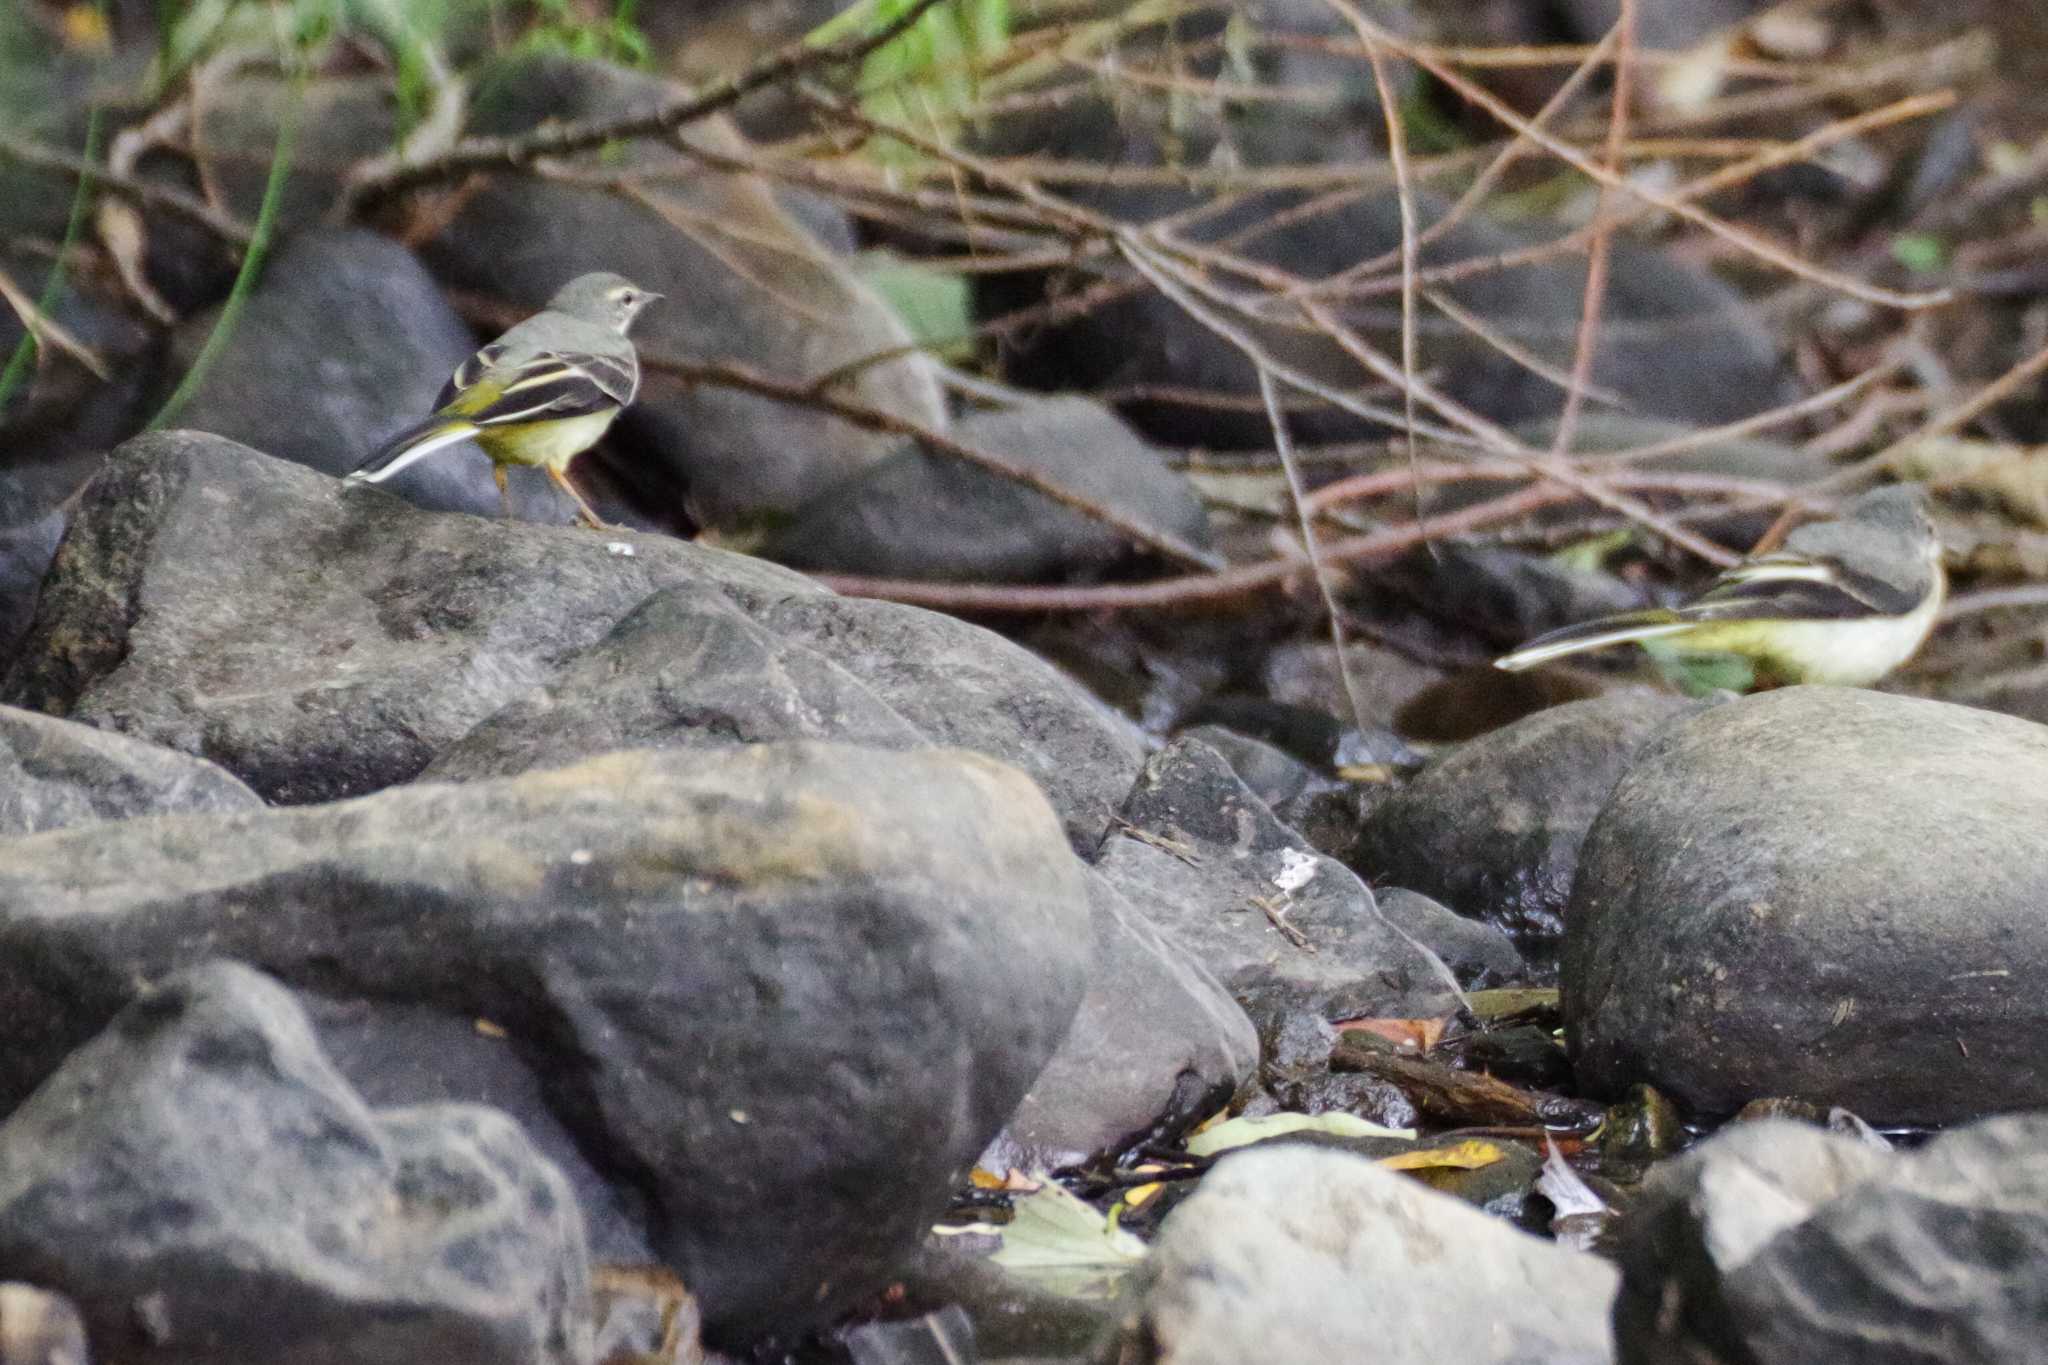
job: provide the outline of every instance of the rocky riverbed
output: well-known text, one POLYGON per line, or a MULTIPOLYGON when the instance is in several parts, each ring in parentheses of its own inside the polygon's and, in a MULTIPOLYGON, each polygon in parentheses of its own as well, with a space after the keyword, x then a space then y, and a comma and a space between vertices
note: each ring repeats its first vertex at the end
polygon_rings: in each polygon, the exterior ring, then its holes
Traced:
MULTIPOLYGON (((1935 343, 1873 356, 1874 294, 1760 307, 1728 263, 1647 226, 1610 243, 1604 325, 1575 377, 1587 261, 1541 244, 1595 212, 1517 179, 1515 204, 1474 206, 1427 180, 1391 196, 1382 98, 1454 145, 1471 113, 1421 61, 1484 43, 1526 54, 1607 35, 1616 6, 1282 5, 1081 33, 1080 83, 1032 85, 912 161, 866 158, 890 132, 806 62, 672 128, 555 155, 499 154, 405 194, 365 195, 401 137, 548 138, 690 101, 724 75, 702 55, 800 39, 835 6, 640 6, 641 27, 448 31, 462 80, 415 109, 418 52, 372 18, 298 35, 284 58, 231 24, 210 39, 114 0, 0 12, 0 272, 51 289, 0 314, 39 338, 0 395, 0 1365, 678 1365, 1265 1365, 1269 1362, 2015 1361, 2048 1358, 2048 1009, 2048 743, 2037 634, 1982 611, 1886 689, 1691 694, 1613 662, 1510 678, 1485 662, 1522 637, 1697 585, 1686 536, 1744 550, 1856 451, 1946 391, 1935 343), (458 447, 374 489, 338 477, 430 407, 451 369, 575 273, 602 267, 666 295, 636 330, 646 385, 573 477, 615 526, 585 530, 538 470, 515 470, 507 518, 482 455, 458 447), (1325 598, 1272 452, 1278 421, 1318 497, 1354 474, 1380 491, 1324 505, 1325 598), (1402 413, 1398 289, 1406 217, 1431 306, 1407 359, 1425 450, 1384 439, 1402 413), (1748 423, 1817 389, 1830 364, 1927 385, 1855 388, 1838 430, 1748 423), (1573 478, 1614 480, 1585 506, 1528 474, 1575 390, 1573 478), (1425 42, 1376 83, 1358 22, 1425 42), (67 210, 81 158, 110 189, 92 215, 67 210), (1361 291, 1311 327, 1273 305, 1361 291)), ((1849 64, 1891 27, 1640 0, 1640 40, 1689 57, 1647 63, 1647 127, 1691 128, 1676 77, 1783 81, 1801 41, 1849 64)), ((1932 486, 1951 567, 1966 576, 2044 563, 2022 481, 1955 470, 1890 464, 1932 486)), ((1842 158, 1757 190, 1765 233, 1804 243, 1896 207, 1838 128, 1842 158)), ((1907 290, 1926 250, 1904 234, 1835 264, 1907 290)), ((1534 117, 1567 78, 1475 62, 1498 95, 1534 117)), ((1660 166, 1750 145, 1745 103, 1660 166)), ((1993 259, 1962 282, 2019 298, 1993 259)), ((2029 312, 1968 333, 2033 335, 2029 312)))

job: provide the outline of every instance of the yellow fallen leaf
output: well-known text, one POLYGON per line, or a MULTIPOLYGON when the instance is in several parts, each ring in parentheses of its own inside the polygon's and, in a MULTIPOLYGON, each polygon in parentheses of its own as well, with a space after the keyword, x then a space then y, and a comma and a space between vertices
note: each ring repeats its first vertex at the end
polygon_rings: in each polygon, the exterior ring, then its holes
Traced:
POLYGON ((97 5, 89 3, 75 3, 66 9, 62 17, 63 42, 74 51, 101 53, 110 48, 111 34, 107 21, 97 5))
POLYGON ((1378 1159, 1376 1163, 1390 1170, 1410 1171, 1440 1168, 1479 1169, 1503 1160, 1505 1153, 1498 1145, 1484 1140, 1472 1139, 1448 1147, 1419 1149, 1378 1159))
MULTIPOLYGON (((1118 1209, 1135 1209, 1159 1194, 1164 1187, 1162 1182, 1152 1182, 1127 1189, 1118 1201, 1118 1209)), ((1158 1163, 1145 1163, 1132 1168, 1140 1173, 1165 1169, 1158 1163)))

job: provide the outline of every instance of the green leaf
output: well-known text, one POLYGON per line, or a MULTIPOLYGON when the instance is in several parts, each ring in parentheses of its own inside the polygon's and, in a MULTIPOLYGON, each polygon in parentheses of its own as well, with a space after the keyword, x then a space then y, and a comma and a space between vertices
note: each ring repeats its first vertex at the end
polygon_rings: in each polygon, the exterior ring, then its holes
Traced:
POLYGON ((1211 1156, 1272 1137, 1299 1132, 1318 1133, 1345 1138, 1366 1137, 1386 1137, 1413 1140, 1416 1136, 1415 1130, 1391 1128, 1369 1122, 1349 1113, 1333 1112, 1317 1115, 1285 1113, 1262 1117, 1242 1117, 1231 1119, 1195 1134, 1186 1144, 1187 1151, 1194 1156, 1211 1156))
POLYGON ((949 356, 972 355, 971 291, 967 281, 958 274, 935 270, 877 252, 859 262, 861 276, 894 311, 920 345, 949 356))
POLYGON ((1649 640, 1641 643, 1663 676, 1690 696, 1703 697, 1718 691, 1748 692, 1756 685, 1756 666, 1750 658, 1738 654, 1684 650, 1667 641, 1649 640))
POLYGON ((1060 1186, 1051 1183, 1015 1202, 1012 1222, 997 1229, 1003 1247, 990 1259, 1012 1272, 1052 1292, 1072 1298, 1105 1299, 1114 1295, 1122 1278, 1143 1261, 1147 1249, 1142 1241, 1116 1227, 1113 1221, 1060 1186))
POLYGON ((1631 529, 1621 528, 1603 535, 1592 537, 1563 547, 1547 556, 1550 562, 1565 568, 1591 573, 1601 571, 1611 556, 1626 548, 1633 542, 1634 534, 1631 529))
POLYGON ((1917 233, 1903 233, 1894 237, 1891 244, 1891 253, 1899 263, 1918 273, 1930 273, 1942 269, 1947 261, 1947 248, 1941 239, 1931 234, 1917 233))

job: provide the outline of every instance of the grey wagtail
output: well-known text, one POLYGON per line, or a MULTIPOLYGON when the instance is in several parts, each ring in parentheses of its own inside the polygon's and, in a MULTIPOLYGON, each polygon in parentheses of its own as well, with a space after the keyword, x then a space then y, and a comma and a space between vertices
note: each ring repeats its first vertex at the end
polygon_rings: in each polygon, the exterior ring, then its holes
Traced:
POLYGON ((599 272, 580 275, 562 287, 542 311, 510 328, 458 367, 440 393, 432 416, 398 434, 347 476, 345 484, 378 483, 442 448, 473 437, 490 458, 506 516, 511 513, 505 473, 508 465, 540 466, 576 503, 584 519, 593 527, 605 526, 564 473, 573 458, 593 445, 637 394, 640 374, 636 351, 626 333, 640 310, 661 297, 615 274, 599 272))
POLYGON ((1946 591, 1939 541, 1917 492, 1911 486, 1889 486, 1867 492, 1850 502, 1837 519, 1803 525, 1787 536, 1781 549, 1746 561, 1720 574, 1701 595, 1676 608, 1646 610, 1602 618, 1543 635, 1495 662, 1497 667, 1515 672, 1567 655, 1620 643, 1641 643, 1656 653, 1743 656, 1778 682, 1870 686, 1909 658, 1928 636, 1946 591))

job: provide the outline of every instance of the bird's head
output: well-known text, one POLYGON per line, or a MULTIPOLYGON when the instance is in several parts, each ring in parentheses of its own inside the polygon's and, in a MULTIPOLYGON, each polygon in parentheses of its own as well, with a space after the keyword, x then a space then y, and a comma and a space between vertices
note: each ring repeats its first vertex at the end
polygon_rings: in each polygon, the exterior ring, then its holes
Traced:
POLYGON ((608 272, 593 272, 579 276, 565 284, 550 300, 547 308, 610 326, 624 334, 642 308, 664 296, 636 285, 619 275, 608 272))
POLYGON ((1929 558, 1939 558, 1940 543, 1925 501, 1917 486, 1910 484, 1881 486, 1864 493, 1847 504, 1840 514, 1841 519, 1858 523, 1896 538, 1900 543, 1912 546, 1929 558))

